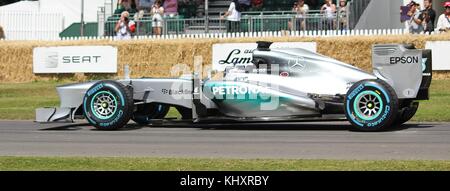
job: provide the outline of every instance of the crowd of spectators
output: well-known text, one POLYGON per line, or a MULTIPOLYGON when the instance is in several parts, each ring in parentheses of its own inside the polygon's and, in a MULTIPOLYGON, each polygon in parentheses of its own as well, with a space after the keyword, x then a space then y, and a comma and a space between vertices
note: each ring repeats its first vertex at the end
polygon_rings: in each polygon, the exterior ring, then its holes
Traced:
MULTIPOLYGON (((115 31, 117 36, 123 38, 128 38, 128 33, 134 33, 132 30, 125 33, 120 33, 120 31, 126 31, 126 26, 130 25, 129 21, 125 22, 125 20, 132 20, 128 17, 132 16, 134 21, 139 21, 145 16, 149 16, 152 20, 152 34, 161 35, 162 31, 163 19, 170 14, 171 17, 179 14, 179 6, 188 5, 192 5, 196 7, 204 3, 204 0, 118 0, 117 8, 114 14, 128 15, 126 18, 120 17, 116 24, 115 31)), ((299 0, 294 2, 292 9, 292 13, 296 15, 294 20, 289 21, 288 26, 289 30, 307 30, 307 26, 306 23, 308 11, 313 7, 321 7, 318 11, 325 16, 321 24, 323 29, 335 29, 338 24, 342 28, 346 28, 346 0, 340 0, 340 7, 336 9, 336 5, 330 0, 324 0, 324 4, 321 6, 317 5, 318 0, 299 0), (336 13, 338 10, 340 14, 339 21, 336 21, 336 13)), ((231 0, 228 8, 223 15, 220 16, 221 19, 226 19, 227 31, 230 32, 239 32, 240 28, 241 12, 254 11, 263 11, 262 8, 265 2, 264 0, 231 0)), ((273 0, 266 0, 267 6, 268 8, 271 3, 278 3, 273 0)), ((136 22, 138 23, 130 23, 133 25, 143 25, 143 23, 136 22)), ((145 27, 137 27, 141 31, 145 27)), ((138 34, 143 34, 139 30, 138 34)))
MULTIPOLYGON (((157 1, 158 0, 118 0, 117 9, 115 10, 115 14, 120 14, 125 11, 126 11, 132 14, 140 12, 148 13, 152 13, 151 12, 157 1)), ((192 1, 184 0, 166 0, 162 1, 160 0, 160 2, 165 11, 165 14, 178 14, 178 4, 192 3, 192 1)))
POLYGON ((439 16, 437 24, 437 30, 441 31, 442 32, 450 32, 450 1, 449 1, 444 4, 445 11, 439 16))
MULTIPOLYGON (((115 27, 115 31, 118 37, 124 38, 128 38, 128 33, 133 33, 133 28, 136 23, 130 23, 128 18, 130 13, 135 15, 133 20, 138 20, 144 15, 150 15, 152 20, 152 34, 162 35, 163 18, 168 15, 172 16, 178 14, 179 5, 192 5, 197 6, 204 3, 204 0, 119 0, 116 13, 124 15, 128 15, 127 17, 121 16, 115 27)), ((315 0, 296 0, 290 9, 295 17, 288 21, 287 30, 311 30, 307 24, 310 14, 308 13, 312 10, 321 15, 319 26, 320 30, 334 30, 338 28, 344 30, 348 28, 348 11, 347 0, 340 0, 338 5, 334 4, 334 0, 325 0, 321 1, 315 0), (323 2, 322 6, 317 2, 323 2)), ((410 33, 431 33, 436 30, 443 31, 450 31, 450 2, 445 3, 445 12, 439 18, 435 27, 437 13, 432 7, 432 0, 424 0, 423 9, 420 4, 413 1, 407 5, 407 22, 410 33)), ((240 32, 241 28, 241 12, 254 11, 264 6, 265 3, 274 3, 273 0, 229 0, 230 4, 224 14, 220 15, 220 19, 226 20, 226 27, 228 32, 240 32)))
MULTIPOLYGON (((341 29, 347 29, 347 0, 340 0, 338 8, 331 0, 325 0, 323 4, 318 11, 323 16, 320 24, 322 29, 327 30, 333 30, 337 28, 337 25, 341 29), (335 18, 339 15, 339 19, 335 18)), ((241 13, 243 11, 247 11, 250 7, 253 11, 257 7, 262 6, 265 2, 262 0, 232 0, 228 9, 225 14, 220 17, 227 20, 227 32, 239 32, 240 27, 241 13)), ((288 30, 307 30, 307 15, 310 10, 311 9, 306 0, 298 0, 293 3, 291 10, 294 15, 295 13, 295 19, 288 21, 288 30)), ((311 0, 307 1, 312 3, 316 6, 317 1, 311 0)))
POLYGON ((138 21, 151 20, 151 28, 152 26, 151 34, 156 35, 161 35, 163 26, 163 18, 169 17, 174 18, 179 15, 179 6, 183 7, 181 11, 186 11, 185 7, 191 7, 196 8, 187 11, 191 13, 195 11, 197 6, 204 4, 204 0, 118 0, 117 4, 117 8, 114 12, 115 15, 121 15, 116 24, 114 31, 117 37, 121 39, 124 38, 128 38, 128 33, 135 34, 150 34, 144 26, 146 22, 129 22, 130 20, 138 21), (138 25, 138 31, 129 31, 125 33, 120 33, 120 31, 125 31, 125 26, 130 25, 134 26, 138 25), (124 24, 125 20, 129 20, 126 22, 130 24, 124 24), (127 15, 127 17, 123 18, 123 15, 127 15))
POLYGON ((407 6, 410 10, 406 13, 408 20, 407 18, 407 22, 410 34, 418 34, 425 33, 429 34, 433 32, 448 32, 450 29, 450 1, 444 3, 445 12, 440 15, 435 27, 436 19, 436 11, 432 8, 432 4, 433 4, 432 0, 424 0, 423 8, 421 11, 421 5, 415 1, 411 1, 407 6))

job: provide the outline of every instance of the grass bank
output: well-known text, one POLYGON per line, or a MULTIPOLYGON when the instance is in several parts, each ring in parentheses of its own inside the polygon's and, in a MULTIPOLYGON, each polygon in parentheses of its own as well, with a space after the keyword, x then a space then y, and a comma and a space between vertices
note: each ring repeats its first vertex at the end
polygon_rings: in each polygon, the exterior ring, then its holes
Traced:
POLYGON ((401 171, 450 171, 450 161, 400 160, 373 161, 369 160, 291 160, 269 159, 204 159, 170 158, 151 158, 141 157, 137 158, 125 157, 0 157, 0 170, 18 170, 45 171, 49 170, 53 171, 66 170, 76 171, 81 170, 140 170, 163 171, 207 171, 211 170, 226 171, 292 171, 345 171, 349 170, 360 171, 384 171, 388 170, 401 171))
MULTIPOLYGON (((59 106, 59 99, 55 87, 59 85, 70 83, 71 82, 34 82, 30 83, 0 84, 0 120, 33 120, 35 117, 35 109, 41 107, 55 107, 59 106)), ((170 117, 178 117, 178 113, 175 109, 171 109, 168 115, 170 117)))

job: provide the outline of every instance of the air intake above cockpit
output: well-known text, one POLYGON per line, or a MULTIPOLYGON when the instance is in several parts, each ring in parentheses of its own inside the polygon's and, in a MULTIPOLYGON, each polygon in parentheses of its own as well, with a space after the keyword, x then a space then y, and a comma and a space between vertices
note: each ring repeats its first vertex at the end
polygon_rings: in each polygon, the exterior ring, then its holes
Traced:
POLYGON ((273 42, 263 41, 257 41, 258 46, 257 49, 257 50, 262 51, 269 51, 270 49, 270 47, 273 42))

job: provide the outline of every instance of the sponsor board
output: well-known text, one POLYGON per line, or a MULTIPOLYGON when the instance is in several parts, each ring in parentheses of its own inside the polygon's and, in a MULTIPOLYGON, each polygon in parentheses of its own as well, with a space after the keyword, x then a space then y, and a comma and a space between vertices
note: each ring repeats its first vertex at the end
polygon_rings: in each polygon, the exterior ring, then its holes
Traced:
MULTIPOLYGON (((257 43, 224 43, 222 44, 214 44, 213 47, 212 60, 213 66, 213 70, 224 71, 227 66, 233 66, 233 64, 252 64, 252 55, 253 51, 257 48, 257 43)), ((271 45, 271 48, 302 48, 316 53, 316 46, 317 48, 316 42, 276 42, 271 45)))
POLYGON ((431 49, 432 51, 432 62, 433 62, 432 66, 432 70, 450 70, 449 54, 450 46, 450 41, 427 41, 425 47, 425 49, 431 49))
POLYGON ((110 46, 60 46, 58 47, 38 47, 33 49, 33 73, 117 73, 117 48, 110 46))

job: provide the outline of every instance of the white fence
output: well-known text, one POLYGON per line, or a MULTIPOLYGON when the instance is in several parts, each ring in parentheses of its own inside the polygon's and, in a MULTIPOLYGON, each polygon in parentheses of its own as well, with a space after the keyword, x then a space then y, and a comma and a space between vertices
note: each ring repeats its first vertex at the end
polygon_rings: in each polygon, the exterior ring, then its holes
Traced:
MULTIPOLYGON (((130 40, 139 40, 146 39, 150 40, 165 39, 169 40, 172 39, 188 39, 211 38, 225 39, 230 38, 254 38, 277 37, 309 37, 313 38, 322 37, 333 37, 356 36, 373 36, 396 35, 400 35, 409 34, 409 31, 405 29, 381 29, 377 30, 366 29, 362 30, 354 30, 342 31, 332 30, 324 31, 326 30, 318 31, 276 31, 254 32, 226 33, 216 33, 194 34, 177 34, 161 35, 162 36, 155 35, 151 35, 135 36, 130 40)), ((61 38, 52 36, 52 38, 44 39, 41 38, 41 40, 53 40, 60 41, 83 40, 120 40, 113 36, 84 37, 65 37, 61 38)), ((439 33, 425 34, 421 34, 414 34, 417 35, 435 35, 439 33)), ((8 38, 5 40, 29 40, 27 39, 14 39, 8 38)))
POLYGON ((6 39, 9 40, 60 40, 59 33, 64 29, 63 21, 64 23, 63 15, 59 13, 45 13, 39 12, 17 11, 0 11, 0 26, 2 26, 5 32, 6 39))
MULTIPOLYGON (((402 29, 382 29, 378 30, 360 30, 338 31, 334 30, 322 31, 279 31, 251 32, 229 33, 217 33, 195 34, 177 34, 162 35, 134 36, 131 40, 152 39, 188 39, 211 38, 216 38, 220 39, 229 38, 253 38, 276 37, 281 37, 285 36, 292 37, 310 37, 314 38, 319 37, 329 37, 352 36, 371 36, 394 35, 399 35, 408 34, 408 30, 402 29)), ((109 36, 101 36, 99 37, 72 37, 62 38, 59 40, 119 40, 115 37, 109 36)), ((429 35, 427 34, 421 34, 424 35, 429 35)))

